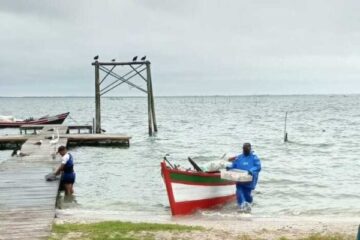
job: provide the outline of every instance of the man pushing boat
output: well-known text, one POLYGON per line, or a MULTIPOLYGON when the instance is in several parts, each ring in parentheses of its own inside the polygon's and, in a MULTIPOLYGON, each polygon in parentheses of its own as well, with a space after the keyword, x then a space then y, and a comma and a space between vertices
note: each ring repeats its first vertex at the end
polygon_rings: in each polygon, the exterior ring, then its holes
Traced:
POLYGON ((249 174, 252 175, 252 181, 245 183, 236 183, 236 195, 239 208, 239 212, 247 213, 251 213, 251 205, 253 201, 253 197, 252 197, 251 193, 255 188, 257 184, 259 173, 261 170, 261 164, 260 160, 252 151, 250 143, 243 143, 243 153, 237 156, 229 158, 229 161, 232 161, 232 166, 225 168, 228 170, 234 169, 238 169, 248 171, 249 174))

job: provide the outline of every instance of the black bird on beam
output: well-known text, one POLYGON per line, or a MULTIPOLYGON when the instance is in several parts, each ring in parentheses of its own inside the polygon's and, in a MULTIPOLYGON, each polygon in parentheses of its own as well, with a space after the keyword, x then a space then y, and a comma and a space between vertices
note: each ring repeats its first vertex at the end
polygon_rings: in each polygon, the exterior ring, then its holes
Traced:
POLYGON ((146 57, 147 56, 144 56, 140 59, 143 61, 145 61, 146 57))
POLYGON ((98 60, 99 56, 100 55, 96 55, 94 58, 94 60, 98 60))
POLYGON ((113 62, 115 62, 115 59, 110 60, 113 62))
POLYGON ((132 61, 136 61, 137 60, 137 56, 134 56, 132 60, 132 61))

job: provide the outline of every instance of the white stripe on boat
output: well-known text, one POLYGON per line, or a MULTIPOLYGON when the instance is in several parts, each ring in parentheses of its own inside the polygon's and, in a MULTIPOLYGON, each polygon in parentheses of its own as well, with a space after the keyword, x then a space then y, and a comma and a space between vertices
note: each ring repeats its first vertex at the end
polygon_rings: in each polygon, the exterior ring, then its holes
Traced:
POLYGON ((177 183, 172 183, 172 187, 174 196, 176 202, 190 201, 197 200, 209 199, 219 197, 223 197, 235 194, 235 185, 215 186, 190 185, 177 183))

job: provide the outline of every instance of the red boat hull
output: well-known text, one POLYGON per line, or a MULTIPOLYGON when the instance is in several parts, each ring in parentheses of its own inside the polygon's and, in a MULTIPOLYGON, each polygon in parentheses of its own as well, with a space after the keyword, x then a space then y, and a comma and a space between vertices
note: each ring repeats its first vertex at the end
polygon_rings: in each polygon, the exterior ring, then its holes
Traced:
POLYGON ((53 116, 45 117, 37 119, 31 120, 18 121, 12 122, 0 121, 0 128, 17 128, 23 125, 37 125, 56 124, 62 124, 69 114, 69 112, 68 112, 66 113, 65 113, 53 116))

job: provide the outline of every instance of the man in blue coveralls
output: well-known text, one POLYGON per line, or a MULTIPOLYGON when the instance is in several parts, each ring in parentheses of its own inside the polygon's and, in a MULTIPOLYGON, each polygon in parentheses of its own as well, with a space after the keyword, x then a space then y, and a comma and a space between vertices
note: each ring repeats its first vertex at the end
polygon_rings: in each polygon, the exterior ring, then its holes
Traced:
POLYGON ((256 186, 258 179, 259 172, 261 171, 261 164, 260 160, 251 150, 251 143, 243 143, 243 154, 230 158, 229 157, 229 161, 233 161, 232 166, 227 168, 227 170, 234 169, 238 169, 248 171, 249 174, 252 175, 253 179, 250 183, 236 183, 236 191, 237 201, 240 209, 238 210, 241 212, 245 212, 249 213, 251 210, 251 203, 253 202, 253 198, 251 194, 252 190, 254 190, 256 186))

